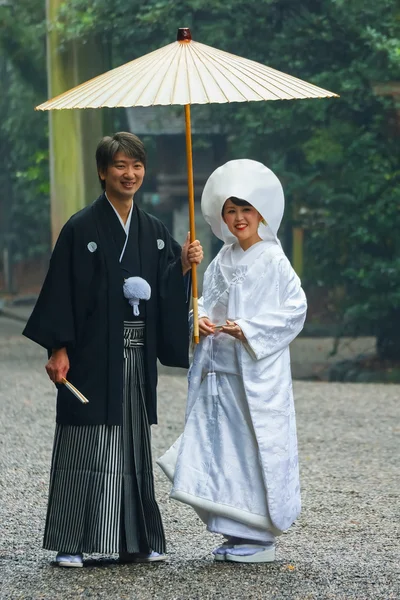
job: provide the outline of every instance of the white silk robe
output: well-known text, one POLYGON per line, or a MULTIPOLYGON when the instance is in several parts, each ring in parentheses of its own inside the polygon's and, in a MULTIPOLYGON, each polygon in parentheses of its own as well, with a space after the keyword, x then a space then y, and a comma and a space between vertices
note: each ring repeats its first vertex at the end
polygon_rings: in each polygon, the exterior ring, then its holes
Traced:
POLYGON ((247 341, 243 343, 222 332, 202 339, 196 348, 189 374, 188 400, 184 433, 158 462, 173 484, 171 497, 192 506, 212 531, 217 529, 210 524, 216 521, 236 522, 258 531, 268 531, 276 535, 289 528, 299 514, 301 508, 295 416, 290 365, 289 345, 302 329, 306 313, 306 299, 299 280, 279 244, 274 241, 261 241, 244 252, 238 244, 225 245, 209 266, 204 277, 204 295, 199 301, 199 316, 207 316, 216 326, 231 318, 241 327, 247 341))

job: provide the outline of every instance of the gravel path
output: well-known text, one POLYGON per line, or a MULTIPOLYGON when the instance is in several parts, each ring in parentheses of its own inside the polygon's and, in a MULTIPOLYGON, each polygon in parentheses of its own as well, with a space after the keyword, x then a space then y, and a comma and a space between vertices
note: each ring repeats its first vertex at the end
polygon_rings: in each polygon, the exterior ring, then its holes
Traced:
MULTIPOLYGON (((268 565, 234 565, 213 563, 210 553, 217 540, 206 532, 192 509, 168 499, 169 485, 162 473, 155 466, 157 493, 164 519, 169 549, 169 563, 154 565, 119 565, 113 557, 91 557, 84 569, 59 569, 50 565, 54 555, 41 549, 54 421, 54 392, 43 370, 44 354, 32 344, 19 337, 20 326, 0 317, 0 405, 1 409, 0 470, 0 599, 46 600, 87 598, 155 600, 252 599, 256 600, 360 599, 387 600, 400 598, 399 560, 400 556, 399 491, 400 386, 335 384, 296 382, 295 388, 301 464, 303 511, 298 523, 280 538, 276 563, 268 565)), ((154 457, 163 453, 182 431, 186 384, 184 377, 161 375, 159 384, 160 425, 153 430, 154 457)))

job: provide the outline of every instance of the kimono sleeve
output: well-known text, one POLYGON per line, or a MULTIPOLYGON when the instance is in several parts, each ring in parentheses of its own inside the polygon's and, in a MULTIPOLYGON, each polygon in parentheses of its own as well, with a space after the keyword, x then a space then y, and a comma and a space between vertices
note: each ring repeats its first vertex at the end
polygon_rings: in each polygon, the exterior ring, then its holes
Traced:
POLYGON ((24 330, 22 334, 50 351, 51 349, 72 346, 75 342, 75 329, 73 303, 72 256, 72 239, 73 233, 72 228, 68 222, 62 230, 55 246, 51 257, 48 271, 36 304, 24 330))
POLYGON ((159 266, 159 282, 158 357, 162 365, 188 368, 188 312, 190 292, 190 275, 183 276, 181 258, 182 248, 165 229, 165 248, 164 257, 159 266))
POLYGON ((277 298, 273 300, 268 294, 265 303, 261 305, 260 312, 250 319, 240 319, 235 321, 241 328, 246 338, 245 345, 255 359, 260 360, 281 351, 287 347, 302 330, 306 316, 307 304, 305 295, 298 278, 286 257, 277 260, 275 267, 277 272, 276 280, 277 286, 277 298))

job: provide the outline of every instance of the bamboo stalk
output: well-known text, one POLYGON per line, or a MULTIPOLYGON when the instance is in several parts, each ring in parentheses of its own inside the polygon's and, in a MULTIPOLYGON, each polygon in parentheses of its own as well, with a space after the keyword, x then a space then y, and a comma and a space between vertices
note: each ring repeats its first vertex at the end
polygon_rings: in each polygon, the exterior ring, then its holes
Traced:
MULTIPOLYGON (((191 136, 191 126, 190 105, 185 105, 186 144, 187 158, 188 193, 189 209, 190 239, 191 243, 196 240, 195 225, 194 187, 193 170, 192 139, 191 136)), ((198 302, 198 297, 197 274, 196 265, 192 263, 192 294, 193 316, 193 325, 194 343, 199 344, 198 302)))

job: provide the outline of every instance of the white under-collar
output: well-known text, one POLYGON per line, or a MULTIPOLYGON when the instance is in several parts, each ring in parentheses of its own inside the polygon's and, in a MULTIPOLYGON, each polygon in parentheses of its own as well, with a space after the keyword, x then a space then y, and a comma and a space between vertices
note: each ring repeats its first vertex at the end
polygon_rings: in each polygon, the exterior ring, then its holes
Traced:
POLYGON ((118 212, 108 198, 106 193, 105 191, 105 195, 108 201, 113 209, 119 220, 126 234, 126 238, 119 260, 120 263, 124 255, 128 240, 132 214, 133 210, 133 201, 132 199, 132 203, 128 217, 126 223, 124 223, 118 212))
POLYGON ((130 209, 126 223, 124 223, 121 217, 116 209, 109 199, 106 192, 105 191, 105 195, 108 201, 113 209, 119 220, 127 236, 128 236, 129 232, 132 214, 133 203, 132 199, 132 204, 130 209))

